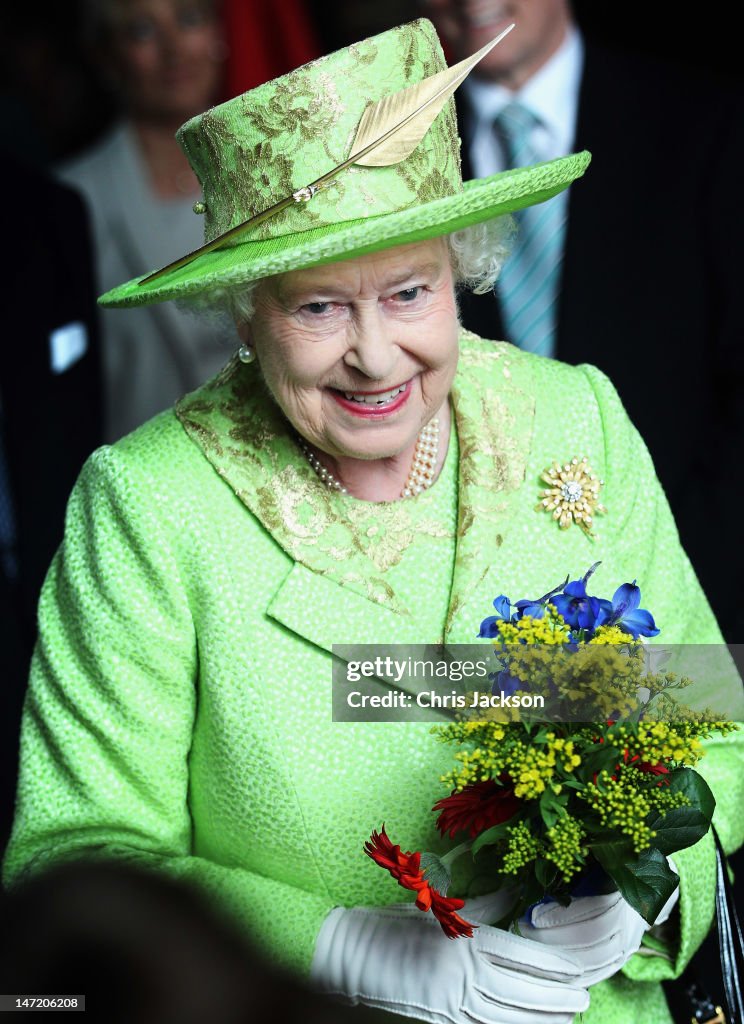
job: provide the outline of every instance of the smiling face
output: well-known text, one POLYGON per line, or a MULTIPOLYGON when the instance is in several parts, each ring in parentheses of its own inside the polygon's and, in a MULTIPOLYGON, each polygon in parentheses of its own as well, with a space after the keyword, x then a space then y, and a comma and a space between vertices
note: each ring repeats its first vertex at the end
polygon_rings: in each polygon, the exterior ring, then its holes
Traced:
POLYGON ((422 10, 434 23, 440 35, 453 50, 458 60, 479 49, 514 21, 516 27, 479 63, 474 75, 499 82, 511 89, 518 89, 550 58, 560 45, 573 18, 568 0, 421 0, 422 10))
POLYGON ((254 317, 239 329, 242 338, 254 347, 266 384, 288 420, 304 439, 333 459, 389 459, 411 450, 421 429, 445 404, 457 365, 458 322, 447 243, 439 238, 320 267, 290 272, 263 280, 256 289, 254 317))

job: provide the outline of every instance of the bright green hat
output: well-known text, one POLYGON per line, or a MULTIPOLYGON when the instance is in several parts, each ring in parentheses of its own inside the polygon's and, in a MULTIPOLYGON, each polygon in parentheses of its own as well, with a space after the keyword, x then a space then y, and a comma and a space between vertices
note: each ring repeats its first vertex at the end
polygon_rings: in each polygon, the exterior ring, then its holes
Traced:
POLYGON ((583 173, 591 157, 584 152, 462 184, 454 100, 450 96, 409 156, 387 166, 348 166, 311 197, 306 187, 356 154, 361 123, 367 107, 395 94, 417 96, 415 85, 448 68, 433 25, 423 18, 335 52, 194 117, 179 129, 177 137, 201 184, 204 198, 194 209, 204 215, 205 243, 213 242, 228 231, 286 200, 281 211, 219 242, 219 248, 197 253, 183 265, 166 271, 147 283, 140 277, 112 289, 98 300, 104 306, 133 306, 193 296, 215 285, 232 286, 287 271, 336 261, 445 234, 551 198, 583 173))

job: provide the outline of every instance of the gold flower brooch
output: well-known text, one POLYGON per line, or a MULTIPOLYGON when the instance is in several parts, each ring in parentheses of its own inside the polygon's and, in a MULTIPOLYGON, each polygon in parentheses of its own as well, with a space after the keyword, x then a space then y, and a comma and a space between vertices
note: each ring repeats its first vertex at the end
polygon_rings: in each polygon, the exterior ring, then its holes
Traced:
POLYGON ((542 500, 535 508, 552 513, 553 518, 559 521, 560 529, 566 529, 575 522, 588 536, 594 536, 591 532, 594 514, 607 512, 605 507, 599 503, 599 492, 604 483, 594 473, 586 457, 574 457, 570 462, 563 465, 556 462, 542 472, 541 479, 550 486, 542 491, 542 500))

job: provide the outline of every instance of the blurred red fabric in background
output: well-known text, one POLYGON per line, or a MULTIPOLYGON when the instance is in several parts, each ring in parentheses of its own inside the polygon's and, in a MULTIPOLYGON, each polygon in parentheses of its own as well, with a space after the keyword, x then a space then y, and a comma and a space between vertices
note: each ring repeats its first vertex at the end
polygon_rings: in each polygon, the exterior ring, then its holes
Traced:
POLYGON ((309 13, 303 0, 222 0, 223 19, 228 50, 225 72, 225 99, 231 98, 289 71, 321 55, 320 43, 309 13))

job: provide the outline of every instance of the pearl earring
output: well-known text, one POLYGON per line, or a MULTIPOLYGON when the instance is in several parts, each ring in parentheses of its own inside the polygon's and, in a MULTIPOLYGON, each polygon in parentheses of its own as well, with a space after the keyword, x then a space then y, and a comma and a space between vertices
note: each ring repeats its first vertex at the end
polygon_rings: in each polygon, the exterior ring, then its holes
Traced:
POLYGON ((248 344, 241 344, 238 350, 238 356, 241 362, 246 364, 251 363, 255 360, 256 356, 254 351, 248 344))

